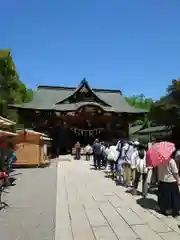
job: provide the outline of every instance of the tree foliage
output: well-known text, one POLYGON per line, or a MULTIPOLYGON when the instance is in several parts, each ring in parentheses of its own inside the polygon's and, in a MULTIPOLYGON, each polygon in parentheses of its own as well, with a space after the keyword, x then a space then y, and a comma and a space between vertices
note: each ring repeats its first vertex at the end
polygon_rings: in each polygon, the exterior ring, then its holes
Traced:
MULTIPOLYGON (((20 81, 18 73, 16 71, 15 65, 12 59, 10 54, 10 50, 0 50, 0 115, 6 117, 10 116, 9 115, 8 105, 15 104, 19 104, 25 102, 30 101, 32 97, 32 90, 26 88, 26 85, 21 81, 20 81)), ((15 120, 17 119, 12 119, 15 120)))
POLYGON ((153 104, 151 110, 150 115, 152 119, 156 119, 156 121, 160 124, 171 126, 173 126, 180 127, 179 121, 180 119, 180 79, 176 79, 178 80, 172 80, 172 83, 167 87, 167 91, 165 96, 162 97, 157 101, 153 104))
MULTIPOLYGON (((138 108, 150 110, 151 107, 153 103, 153 99, 149 98, 147 98, 142 94, 138 95, 134 95, 129 97, 126 97, 127 102, 132 106, 138 108)), ((149 120, 148 120, 147 116, 144 118, 135 120, 132 124, 133 126, 140 125, 145 125, 149 126, 150 124, 149 120)))
POLYGON ((142 94, 138 95, 134 95, 129 97, 126 97, 127 102, 132 106, 139 108, 146 109, 150 109, 153 102, 154 101, 150 98, 147 98, 142 94))

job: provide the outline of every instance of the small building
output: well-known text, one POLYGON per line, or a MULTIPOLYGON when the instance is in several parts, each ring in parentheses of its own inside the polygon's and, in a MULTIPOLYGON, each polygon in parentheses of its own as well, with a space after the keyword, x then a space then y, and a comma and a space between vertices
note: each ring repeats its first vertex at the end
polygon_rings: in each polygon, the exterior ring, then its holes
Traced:
POLYGON ((135 138, 143 142, 151 142, 157 140, 168 140, 170 139, 172 134, 172 130, 171 127, 165 126, 152 126, 154 127, 149 127, 143 128, 138 131, 134 134, 133 135, 135 138))
POLYGON ((24 130, 18 130, 16 131, 17 135, 14 139, 14 143, 16 144, 16 150, 17 160, 15 164, 17 166, 42 166, 50 163, 48 156, 47 149, 48 143, 52 140, 45 135, 45 134, 31 130, 27 129, 22 129, 24 130))
POLYGON ((50 86, 39 86, 34 93, 33 101, 19 105, 14 105, 10 107, 18 110, 21 122, 24 122, 28 120, 30 125, 24 127, 32 128, 36 131, 47 133, 53 140, 52 144, 55 149, 60 148, 60 151, 64 150, 68 148, 71 149, 77 141, 84 145, 93 142, 95 138, 105 141, 111 141, 114 139, 118 139, 122 137, 129 137, 129 122, 139 118, 143 118, 146 110, 138 109, 129 105, 122 94, 120 90, 103 89, 91 88, 86 80, 82 80, 78 87, 50 86))

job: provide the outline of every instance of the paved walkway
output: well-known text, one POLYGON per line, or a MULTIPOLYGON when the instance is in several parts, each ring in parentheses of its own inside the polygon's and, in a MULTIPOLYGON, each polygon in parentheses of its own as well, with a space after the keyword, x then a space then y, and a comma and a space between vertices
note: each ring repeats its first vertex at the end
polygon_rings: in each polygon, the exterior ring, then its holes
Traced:
POLYGON ((180 229, 177 228, 178 220, 160 215, 153 210, 145 209, 146 207, 154 204, 155 195, 149 195, 145 203, 140 197, 134 197, 126 192, 124 188, 116 185, 112 180, 104 177, 105 175, 103 171, 92 171, 90 162, 82 161, 67 161, 69 156, 62 156, 59 160, 56 169, 56 161, 50 167, 42 169, 20 169, 15 172, 17 179, 16 186, 10 188, 9 193, 6 193, 4 197, 9 206, 0 212, 0 235, 3 240, 55 240, 85 240, 113 240, 117 239, 128 240, 141 239, 152 240, 167 239, 173 240, 180 239, 180 229), (145 206, 143 208, 139 205, 145 206))
POLYGON ((54 240, 55 226, 56 195, 56 188, 57 172, 56 163, 52 163, 50 167, 45 168, 23 169, 18 169, 11 175, 15 175, 16 179, 16 186, 10 187, 10 189, 4 194, 3 198, 10 206, 0 211, 0 239, 5 240, 54 240))
MULTIPOLYGON (((180 229, 178 229, 177 224, 180 223, 177 219, 169 218, 160 215, 153 210, 149 210, 141 207, 137 202, 143 204, 141 197, 135 197, 125 192, 125 188, 116 185, 111 179, 105 178, 103 172, 92 170, 89 162, 83 161, 74 161, 70 162, 64 161, 60 161, 58 165, 57 193, 56 212, 56 227, 55 240, 115 240, 119 239, 126 240, 133 240, 137 239, 148 240, 168 240, 180 240, 180 229)), ((153 195, 149 195, 146 202, 153 202, 153 195)))

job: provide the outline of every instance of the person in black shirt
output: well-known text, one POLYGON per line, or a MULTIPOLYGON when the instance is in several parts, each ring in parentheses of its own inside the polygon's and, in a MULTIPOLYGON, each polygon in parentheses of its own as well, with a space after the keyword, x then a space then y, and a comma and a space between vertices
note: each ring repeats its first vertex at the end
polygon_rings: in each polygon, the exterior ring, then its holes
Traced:
POLYGON ((93 149, 94 161, 94 165, 97 170, 97 167, 100 171, 101 167, 101 159, 102 157, 101 144, 98 139, 96 139, 93 145, 93 149))

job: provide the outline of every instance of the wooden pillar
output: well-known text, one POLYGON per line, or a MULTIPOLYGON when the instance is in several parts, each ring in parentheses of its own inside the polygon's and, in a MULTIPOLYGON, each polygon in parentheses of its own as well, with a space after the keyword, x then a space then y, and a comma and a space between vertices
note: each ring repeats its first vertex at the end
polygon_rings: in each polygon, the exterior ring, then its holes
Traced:
POLYGON ((124 134, 125 136, 123 137, 129 138, 129 117, 127 113, 126 113, 124 114, 123 115, 123 124, 124 134))
POLYGON ((105 135, 104 133, 105 137, 105 138, 109 140, 111 137, 111 124, 112 123, 108 122, 106 124, 105 135))

